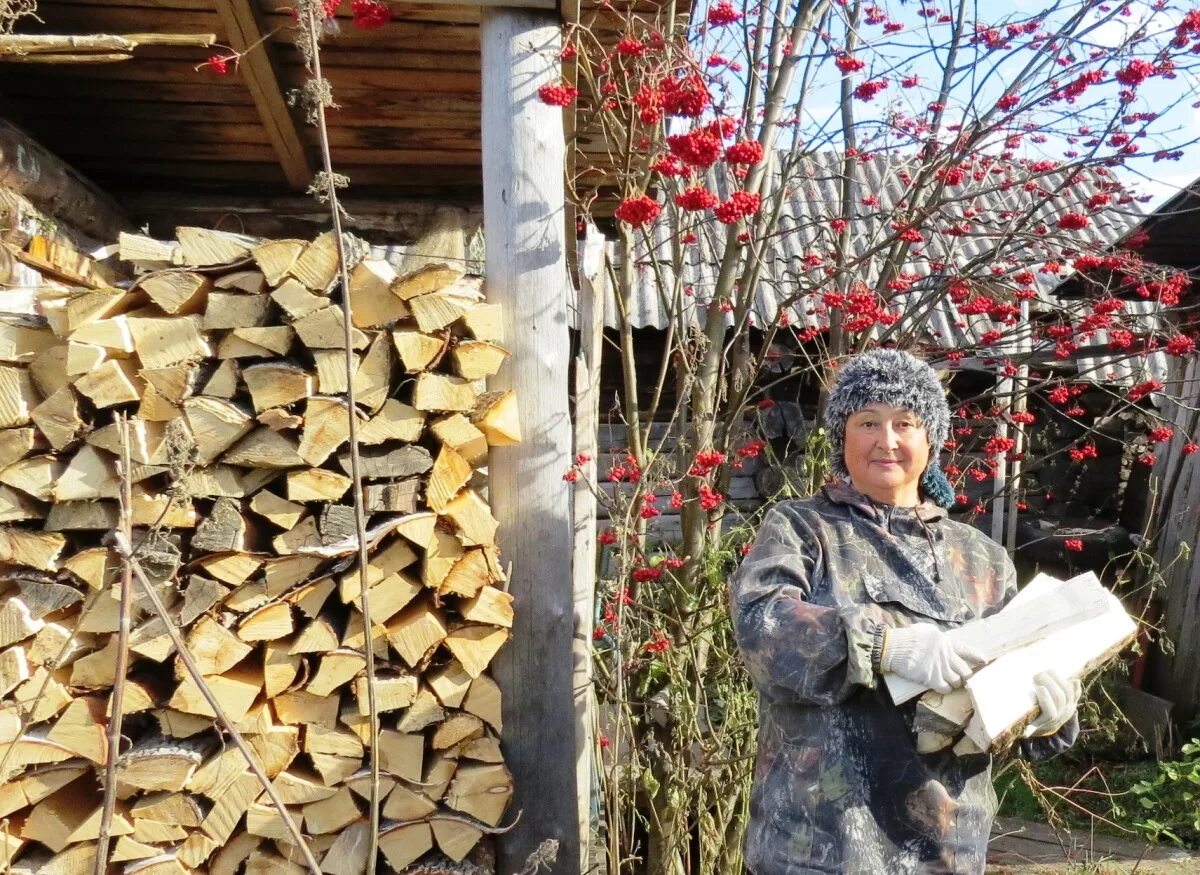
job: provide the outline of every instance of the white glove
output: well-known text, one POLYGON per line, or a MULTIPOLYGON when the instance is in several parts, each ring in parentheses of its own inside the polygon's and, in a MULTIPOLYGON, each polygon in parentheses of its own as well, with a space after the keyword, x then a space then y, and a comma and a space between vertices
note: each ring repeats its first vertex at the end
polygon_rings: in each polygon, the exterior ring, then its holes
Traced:
POLYGON ((1074 678, 1063 678, 1055 669, 1049 669, 1034 676, 1034 691, 1040 710, 1029 725, 1029 736, 1045 736, 1052 735, 1068 722, 1076 710, 1081 694, 1081 682, 1074 678))
POLYGON ((949 693, 951 689, 959 687, 980 667, 986 663, 986 657, 968 644, 953 639, 935 625, 928 623, 917 623, 910 626, 886 629, 879 667, 886 673, 892 673, 941 693, 949 693))

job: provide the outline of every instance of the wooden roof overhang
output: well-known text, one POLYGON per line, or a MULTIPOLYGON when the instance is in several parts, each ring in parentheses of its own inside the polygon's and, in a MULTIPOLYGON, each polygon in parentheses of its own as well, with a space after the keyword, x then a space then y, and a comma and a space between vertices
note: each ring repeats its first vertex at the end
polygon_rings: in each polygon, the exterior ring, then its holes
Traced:
MULTIPOLYGON (((75 64, 0 63, 0 115, 25 128, 39 142, 118 199, 138 220, 184 202, 210 202, 235 208, 239 200, 303 195, 320 163, 316 132, 291 100, 308 76, 296 42, 298 32, 287 0, 39 0, 37 19, 22 19, 17 32, 53 34, 215 34, 218 47, 141 45, 126 62, 75 64), (226 53, 224 45, 243 54, 224 76, 204 64, 211 56, 226 53)), ((486 5, 554 10, 565 25, 601 23, 604 42, 617 42, 619 23, 597 14, 598 0, 451 0, 438 4, 389 1, 394 18, 377 30, 361 30, 351 23, 350 0, 342 0, 335 33, 322 42, 322 64, 338 107, 329 114, 334 169, 351 177, 350 199, 380 204, 409 201, 478 206, 482 199, 480 21, 486 5)), ((606 163, 607 155, 597 131, 583 131, 568 155, 568 173, 606 163)), ((629 10, 652 18, 667 9, 686 17, 690 4, 636 0, 629 10)), ((574 133, 574 107, 565 118, 568 135, 574 133)), ((570 63, 563 72, 569 82, 573 75, 570 63)))
MULTIPOLYGON (((220 48, 146 46, 136 49, 133 60, 103 64, 0 64, 0 90, 5 104, 0 112, 27 129, 36 139, 114 195, 157 191, 171 193, 204 192, 260 196, 304 192, 320 162, 315 131, 288 99, 307 79, 292 15, 282 0, 39 0, 40 23, 25 18, 20 32, 64 34, 121 33, 214 33, 219 43, 245 53, 239 64, 225 76, 202 64, 220 48)), ((331 143, 336 169, 351 177, 354 195, 478 203, 481 191, 479 2, 454 2, 438 5, 392 2, 393 21, 374 31, 353 27, 347 0, 337 15, 338 33, 322 43, 322 64, 339 108, 330 113, 331 143)), ((505 5, 555 9, 557 0, 515 0, 505 5)))

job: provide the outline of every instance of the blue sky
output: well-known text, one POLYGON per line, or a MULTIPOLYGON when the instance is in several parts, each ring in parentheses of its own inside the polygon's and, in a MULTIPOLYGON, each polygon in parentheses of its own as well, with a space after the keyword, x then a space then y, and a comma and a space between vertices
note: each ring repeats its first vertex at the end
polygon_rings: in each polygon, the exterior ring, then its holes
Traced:
MULTIPOLYGON (((1180 69, 1175 79, 1151 77, 1140 86, 1136 101, 1124 111, 1156 111, 1163 115, 1148 126, 1148 136, 1137 141, 1141 153, 1115 172, 1123 181, 1150 199, 1139 208, 1149 211, 1200 175, 1200 128, 1200 110, 1194 105, 1200 90, 1196 70, 1180 69), (1180 160, 1151 161, 1152 153, 1164 148, 1184 150, 1180 160)), ((892 84, 884 95, 870 103, 854 102, 855 115, 866 131, 897 103, 909 114, 922 115, 931 93, 926 89, 901 89, 897 83, 905 75, 916 73, 925 82, 940 80, 942 70, 929 49, 943 42, 949 26, 917 14, 923 5, 950 7, 957 0, 910 0, 904 4, 891 0, 876 0, 891 18, 906 25, 901 33, 883 38, 880 27, 863 27, 861 31, 868 40, 886 39, 889 48, 859 54, 873 66, 855 75, 855 80, 887 77, 892 84), (906 56, 918 59, 897 65, 906 56)), ((1144 28, 1150 33, 1172 36, 1187 7, 1167 4, 1160 10, 1141 0, 1127 2, 1128 16, 1118 15, 1121 3, 1071 2, 1053 4, 1053 0, 992 0, 976 14, 968 8, 967 21, 979 19, 990 24, 1027 20, 1036 15, 1051 23, 1086 7, 1093 28, 1087 34, 1087 44, 1076 46, 1075 55, 1085 57, 1088 52, 1114 52, 1135 28, 1144 28), (1048 18, 1044 10, 1053 5, 1056 11, 1048 18)), ((837 130, 840 101, 840 73, 829 63, 807 91, 804 130, 810 133, 829 122, 837 130)), ((985 65, 996 68, 992 77, 978 92, 985 97, 979 103, 989 105, 1003 92, 1006 74, 1010 81, 1031 56, 1028 51, 985 55, 985 65)), ((1074 109, 1102 120, 1117 104, 1115 83, 1093 87, 1074 109)), ((1022 154, 1028 157, 1062 159, 1064 151, 1072 148, 1062 136, 1050 133, 1042 143, 1024 142, 1022 154)), ((729 58, 737 55, 727 42, 717 47, 729 58)), ((1187 56, 1200 71, 1200 55, 1187 56)), ((952 98, 946 116, 953 114, 956 104, 952 98)), ((845 32, 834 24, 834 39, 845 32)), ((1070 121, 1072 133, 1078 123, 1070 121)))

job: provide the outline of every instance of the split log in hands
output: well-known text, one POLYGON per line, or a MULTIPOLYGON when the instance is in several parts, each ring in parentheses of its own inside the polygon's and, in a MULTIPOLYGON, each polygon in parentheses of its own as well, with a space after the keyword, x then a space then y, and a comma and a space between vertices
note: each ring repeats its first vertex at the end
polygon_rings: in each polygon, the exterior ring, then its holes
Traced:
POLYGON ((952 746, 959 755, 1004 751, 1023 735, 1026 725, 1039 713, 1033 676, 1052 668, 1065 678, 1083 678, 1119 653, 1134 637, 1138 627, 1115 596, 1105 588, 1091 571, 1064 582, 1040 573, 1000 612, 951 631, 989 656, 989 663, 969 677, 964 687, 943 695, 891 675, 885 680, 897 704, 919 694, 914 721, 919 751, 930 753, 952 746))
POLYGON ((124 748, 112 771, 118 784, 108 861, 133 872, 305 871, 295 840, 243 756, 219 730, 203 687, 188 672, 170 630, 145 597, 133 596, 128 676, 115 678, 121 560, 102 540, 119 522, 119 414, 128 414, 135 555, 207 687, 245 741, 326 873, 353 875, 366 871, 370 745, 378 743, 382 769, 381 863, 397 871, 434 852, 463 861, 500 822, 513 791, 500 749, 500 693, 486 669, 509 635, 513 617, 486 496, 487 450, 521 440, 512 393, 487 393, 485 383, 505 362, 496 309, 482 301, 481 281, 440 264, 400 278, 385 262, 362 261, 351 272, 353 372, 347 380, 335 239, 265 241, 183 227, 174 242, 122 235, 121 252, 139 274, 130 290, 43 288, 40 323, 5 324, 0 334, 0 817, 7 819, 0 855, 13 872, 90 872, 98 843, 113 687, 121 682, 124 748), (362 622, 349 441, 349 416, 357 416, 371 551, 366 574, 373 628, 362 622), (381 737, 370 738, 365 647, 373 647, 381 737), (359 405, 352 412, 342 396, 352 381, 359 405))

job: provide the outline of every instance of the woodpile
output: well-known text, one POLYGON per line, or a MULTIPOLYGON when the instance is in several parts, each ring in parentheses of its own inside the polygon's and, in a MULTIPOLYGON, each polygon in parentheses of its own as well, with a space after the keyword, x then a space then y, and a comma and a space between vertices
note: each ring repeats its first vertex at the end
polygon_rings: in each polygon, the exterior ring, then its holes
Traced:
POLYGON ((371 747, 379 753, 382 824, 378 840, 382 871, 399 871, 435 853, 457 861, 487 850, 485 836, 500 823, 513 790, 502 754, 500 692, 487 667, 508 637, 513 615, 486 494, 487 448, 520 441, 513 395, 484 387, 505 360, 497 308, 483 302, 480 279, 439 264, 400 277, 383 261, 361 260, 350 273, 352 374, 345 365, 345 320, 335 238, 264 241, 182 227, 171 242, 123 234, 119 254, 138 271, 130 287, 43 288, 36 314, 0 319, 0 858, 12 873, 89 873, 99 848, 105 780, 115 781, 109 872, 307 872, 298 842, 205 696, 206 687, 243 739, 325 873, 352 875, 367 870, 371 747), (113 543, 127 512, 136 562, 153 592, 133 586, 127 670, 119 673, 122 558, 113 543), (370 557, 366 571, 371 628, 363 620, 350 439, 350 416, 356 417, 370 557), (115 762, 108 762, 107 731, 118 686, 123 739, 115 762), (379 737, 372 738, 368 701, 372 685, 380 720, 379 737), (129 455, 129 506, 123 512, 123 452, 129 455), (203 681, 191 676, 175 641, 183 642, 203 681), (375 676, 365 675, 367 647, 374 655, 375 676))

